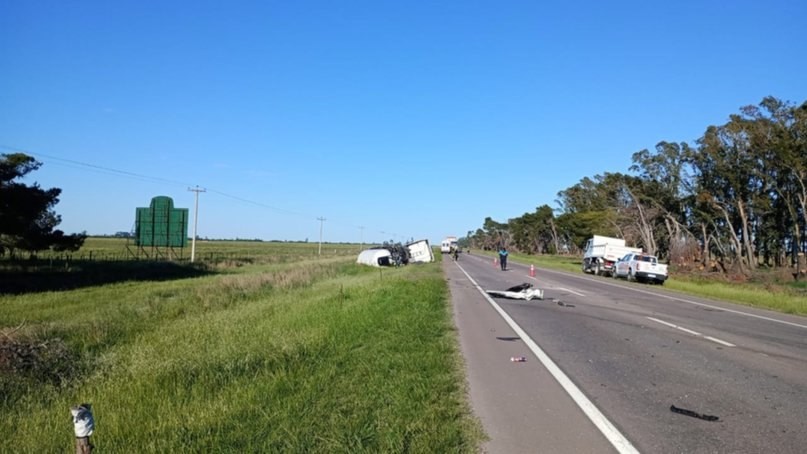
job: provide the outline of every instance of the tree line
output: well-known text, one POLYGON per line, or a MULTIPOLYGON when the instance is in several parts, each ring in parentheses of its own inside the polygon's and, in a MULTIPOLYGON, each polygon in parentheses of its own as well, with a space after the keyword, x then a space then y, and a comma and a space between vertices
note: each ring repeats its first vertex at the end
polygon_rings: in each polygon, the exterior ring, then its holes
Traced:
POLYGON ((480 229, 469 231, 466 240, 475 248, 494 248, 503 244, 518 251, 532 254, 555 253, 577 253, 591 235, 596 234, 620 237, 667 262, 683 267, 696 265, 748 274, 758 267, 804 266, 803 259, 807 243, 807 101, 799 105, 767 96, 757 105, 743 107, 723 125, 707 127, 702 136, 693 143, 660 141, 653 150, 645 149, 632 154, 631 174, 607 172, 582 179, 572 186, 557 192, 557 210, 543 204, 533 212, 500 223, 487 217, 480 229))

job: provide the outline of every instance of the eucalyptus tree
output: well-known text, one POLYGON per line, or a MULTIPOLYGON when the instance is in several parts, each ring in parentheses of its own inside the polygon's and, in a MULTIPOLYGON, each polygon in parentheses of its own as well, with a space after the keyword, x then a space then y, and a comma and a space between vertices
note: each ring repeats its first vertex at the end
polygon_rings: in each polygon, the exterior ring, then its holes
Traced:
POLYGON ((735 263, 743 270, 753 270, 756 265, 751 223, 755 220, 754 203, 757 195, 762 193, 764 186, 759 169, 760 157, 751 146, 749 139, 749 130, 747 121, 738 115, 732 115, 729 122, 721 126, 709 126, 702 138, 698 139, 698 152, 692 154, 692 163, 698 178, 699 198, 710 205, 723 219, 725 223, 715 223, 716 227, 721 226, 727 231, 731 246, 727 250, 731 252, 735 263))
POLYGON ((692 154, 691 162, 696 172, 696 185, 698 189, 698 200, 709 205, 718 216, 711 222, 715 229, 723 229, 715 237, 729 242, 720 249, 733 257, 735 262, 745 269, 753 270, 759 263, 760 250, 766 263, 774 256, 774 264, 780 264, 782 256, 790 249, 792 261, 804 247, 805 215, 807 208, 807 149, 805 135, 807 128, 807 104, 798 107, 768 96, 757 106, 748 106, 741 109, 741 113, 732 115, 726 125, 709 127, 703 137, 699 139, 697 152, 692 154))
POLYGON ((692 200, 692 185, 687 170, 687 158, 691 153, 691 147, 685 142, 678 143, 662 141, 658 143, 653 151, 645 149, 633 154, 630 170, 637 173, 641 183, 641 201, 656 210, 658 218, 654 220, 659 226, 663 226, 664 237, 659 239, 661 249, 683 261, 694 259, 688 251, 697 243, 696 235, 690 230, 692 220, 689 205, 692 200))
POLYGON ((547 205, 539 206, 533 213, 526 213, 517 218, 510 219, 508 222, 509 230, 512 235, 512 239, 514 244, 519 251, 531 253, 540 253, 555 252, 559 250, 559 243, 557 229, 554 220, 554 214, 552 209, 547 205))
POLYGON ((599 234, 611 236, 623 236, 620 224, 618 220, 618 212, 614 204, 614 188, 608 185, 613 181, 613 177, 607 175, 597 175, 592 178, 585 177, 576 184, 564 190, 558 192, 556 202, 567 216, 564 220, 564 228, 575 230, 566 232, 566 236, 573 239, 578 246, 582 246, 580 239, 584 243, 592 234, 599 234))
POLYGON ((804 251, 805 214, 807 210, 807 134, 807 102, 798 107, 772 97, 765 97, 759 106, 748 106, 743 109, 743 113, 749 126, 749 139, 761 158, 761 168, 769 188, 768 201, 771 207, 771 219, 766 224, 771 225, 786 225, 787 229, 763 229, 760 235, 769 242, 776 241, 780 243, 776 247, 783 250, 790 246, 792 260, 796 260, 798 253, 804 251))
POLYGON ((487 250, 494 249, 504 245, 505 246, 509 245, 511 237, 508 224, 495 221, 490 217, 486 217, 481 228, 477 229, 472 238, 473 245, 475 247, 487 250))

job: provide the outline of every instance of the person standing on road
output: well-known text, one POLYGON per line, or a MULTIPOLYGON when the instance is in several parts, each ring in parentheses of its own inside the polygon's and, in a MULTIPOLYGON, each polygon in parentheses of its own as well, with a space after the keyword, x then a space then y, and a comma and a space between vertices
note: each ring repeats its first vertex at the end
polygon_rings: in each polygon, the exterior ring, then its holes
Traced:
POLYGON ((508 252, 506 248, 507 247, 502 246, 498 253, 499 253, 499 260, 502 272, 503 271, 505 271, 507 267, 507 262, 508 252))

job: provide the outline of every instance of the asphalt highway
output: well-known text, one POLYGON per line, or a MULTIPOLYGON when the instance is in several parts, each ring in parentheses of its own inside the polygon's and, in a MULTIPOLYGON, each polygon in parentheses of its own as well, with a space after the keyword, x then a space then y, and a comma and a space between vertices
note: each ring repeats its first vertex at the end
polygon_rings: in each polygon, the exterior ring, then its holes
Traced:
POLYGON ((620 281, 604 277, 536 268, 536 277, 530 277, 528 264, 510 263, 508 271, 501 271, 489 257, 463 254, 457 263, 447 258, 444 264, 452 295, 455 318, 466 363, 471 401, 490 438, 484 447, 486 453, 547 452, 748 453, 807 453, 807 319, 684 295, 657 286, 620 281), (544 299, 527 301, 488 297, 480 290, 501 290, 526 282, 544 290, 544 299), (525 356, 525 362, 510 362, 511 356, 525 356))

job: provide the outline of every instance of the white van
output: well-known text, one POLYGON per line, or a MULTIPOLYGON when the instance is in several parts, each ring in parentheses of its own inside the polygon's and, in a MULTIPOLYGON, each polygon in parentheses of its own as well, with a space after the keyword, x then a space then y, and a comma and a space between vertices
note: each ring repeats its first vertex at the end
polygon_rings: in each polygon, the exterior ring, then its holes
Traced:
POLYGON ((444 239, 441 244, 441 253, 451 253, 452 247, 454 248, 458 247, 457 238, 458 237, 450 236, 444 239))

